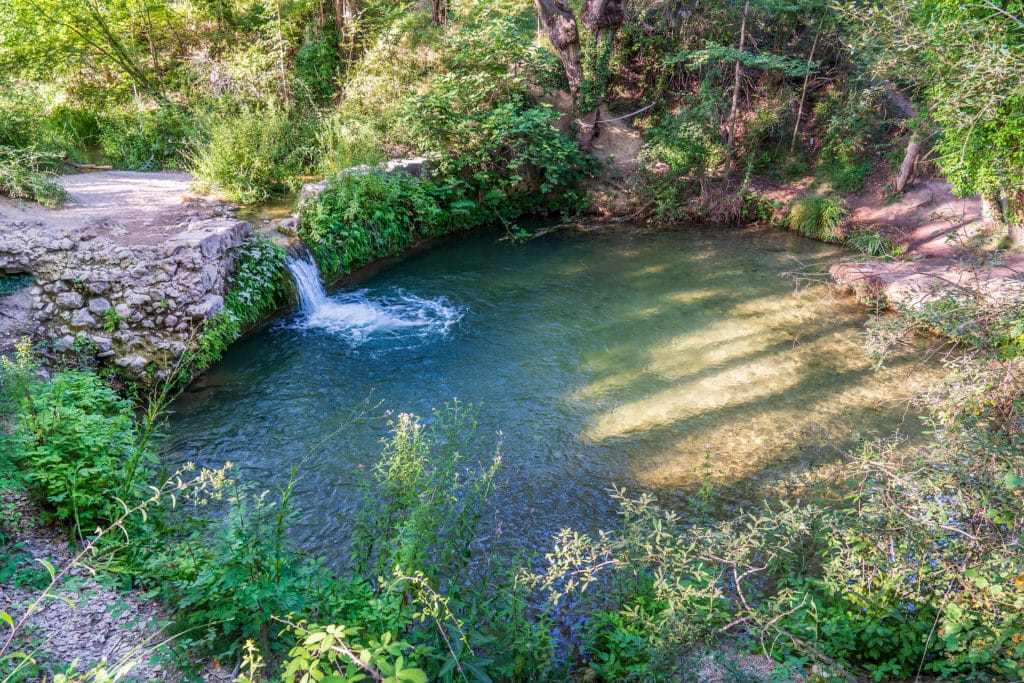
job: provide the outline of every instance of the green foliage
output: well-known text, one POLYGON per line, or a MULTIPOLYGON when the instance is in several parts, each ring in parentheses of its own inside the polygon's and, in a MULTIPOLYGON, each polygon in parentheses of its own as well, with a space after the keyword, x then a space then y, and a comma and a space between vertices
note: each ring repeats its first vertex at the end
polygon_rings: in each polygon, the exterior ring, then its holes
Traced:
POLYGON ((59 206, 65 201, 67 194, 63 187, 53 179, 55 165, 60 159, 54 155, 4 147, 0 147, 0 193, 15 199, 31 199, 51 208, 59 206))
POLYGON ((128 111, 116 111, 100 116, 98 122, 99 140, 103 155, 108 162, 120 168, 141 171, 151 171, 183 168, 190 142, 197 134, 196 125, 188 113, 174 106, 168 105, 155 109, 128 111))
POLYGON ((39 564, 25 547, 23 543, 15 543, 6 538, 7 530, 0 530, 0 585, 12 585, 18 587, 28 587, 38 589, 44 588, 49 581, 49 575, 44 567, 39 564))
POLYGON ((371 171, 364 173, 345 173, 331 180, 322 194, 314 201, 306 202, 302 207, 299 236, 310 247, 327 277, 332 277, 348 272, 374 259, 397 253, 422 236, 443 234, 444 226, 441 220, 441 211, 424 184, 407 175, 371 171))
POLYGON ((451 680, 461 675, 483 680, 496 676, 506 679, 545 678, 551 670, 553 651, 549 620, 532 606, 531 591, 517 572, 508 569, 479 546, 478 529, 501 462, 497 455, 490 464, 474 465, 479 442, 475 434, 476 418, 472 410, 455 402, 434 415, 429 427, 410 415, 401 415, 365 489, 363 505, 356 520, 351 549, 351 578, 338 584, 341 594, 330 624, 291 624, 298 641, 285 666, 286 672, 316 671, 348 680, 359 672, 352 653, 382 677, 392 676, 404 680, 451 680), (328 640, 344 646, 348 651, 313 646, 328 640))
POLYGON ((125 316, 120 315, 114 307, 110 307, 104 311, 103 315, 104 325, 103 323, 104 329, 108 332, 114 332, 118 327, 118 325, 126 320, 125 316))
POLYGON ((835 91, 818 103, 815 113, 817 119, 824 122, 824 131, 821 148, 818 154, 817 177, 833 185, 837 191, 851 192, 860 191, 871 172, 875 169, 884 150, 883 141, 887 126, 882 115, 882 91, 874 87, 854 88, 848 92, 835 91))
POLYGON ((1019 75, 1024 64, 1024 9, 1020 2, 963 4, 949 0, 899 1, 885 5, 861 4, 843 5, 840 10, 848 23, 848 36, 873 76, 899 84, 939 129, 936 145, 940 165, 960 195, 984 194, 1008 197, 1021 188, 1024 175, 1024 118, 1020 115, 1024 92, 1019 75))
POLYGON ((285 680, 306 683, 310 681, 325 680, 344 682, 365 680, 367 672, 372 672, 374 679, 388 683, 398 683, 405 680, 411 683, 427 683, 427 675, 420 669, 406 666, 405 653, 412 648, 409 644, 401 641, 393 641, 387 632, 379 641, 371 638, 365 644, 361 638, 361 628, 353 626, 308 624, 289 626, 299 642, 288 653, 289 660, 283 672, 285 680))
POLYGON ((262 235, 254 234, 232 252, 234 263, 225 298, 225 308, 233 312, 245 326, 253 324, 278 305, 287 290, 286 255, 283 249, 262 235))
MULTIPOLYGON (((316 601, 323 598, 321 587, 329 584, 329 578, 320 564, 303 561, 285 534, 294 513, 289 506, 294 478, 275 501, 267 492, 257 495, 236 487, 232 490, 226 515, 206 526, 201 526, 189 537, 161 554, 173 557, 173 570, 155 570, 162 575, 157 590, 163 599, 180 611, 178 626, 183 644, 217 657, 231 657, 237 653, 246 639, 253 639, 262 644, 277 643, 271 617, 292 614, 315 614, 316 601)), ((153 563, 161 563, 167 558, 157 554, 153 563)))
POLYGON ((521 65, 544 65, 548 58, 524 40, 517 17, 502 15, 486 4, 475 21, 452 35, 443 58, 450 69, 433 78, 428 92, 406 101, 404 121, 411 145, 437 160, 431 180, 442 209, 451 216, 451 228, 465 228, 487 223, 511 221, 524 214, 553 211, 575 214, 585 203, 580 184, 593 167, 574 144, 558 133, 552 124, 559 116, 549 107, 533 105, 527 94, 526 72, 521 65))
POLYGON ((706 185, 708 174, 725 159, 726 151, 714 122, 714 106, 705 99, 693 99, 685 102, 679 113, 666 115, 648 130, 644 150, 644 160, 652 164, 665 164, 667 171, 653 176, 647 184, 656 202, 656 214, 660 220, 678 219, 687 215, 690 199, 706 185))
POLYGON ((228 281, 223 308, 206 321, 195 349, 185 361, 196 371, 203 370, 219 360, 225 349, 248 327, 256 323, 276 308, 284 299, 289 287, 284 250, 260 234, 254 234, 233 251, 233 269, 228 281))
POLYGON ((788 77, 801 77, 817 71, 818 65, 809 64, 803 58, 764 52, 760 53, 739 50, 735 47, 722 45, 709 40, 700 50, 685 50, 665 58, 665 64, 685 63, 691 70, 725 62, 734 63, 738 60, 742 65, 762 71, 776 71, 788 77))
POLYGON ((46 505, 55 519, 72 524, 77 533, 87 535, 98 526, 116 519, 122 511, 122 501, 129 504, 144 494, 145 470, 139 465, 153 457, 145 451, 141 433, 135 424, 132 405, 120 397, 94 374, 79 370, 56 373, 49 381, 34 381, 29 383, 19 405, 16 423, 12 431, 13 459, 24 470, 27 487, 46 505))
POLYGON ((421 571, 435 583, 458 575, 467 563, 483 504, 492 490, 500 458, 496 457, 489 467, 467 476, 462 473, 463 461, 475 445, 475 415, 472 409, 455 402, 434 415, 433 424, 428 428, 411 415, 403 414, 393 426, 393 434, 374 470, 373 485, 366 490, 364 504, 353 535, 355 567, 359 573, 373 577, 399 566, 405 571, 421 571))
POLYGON ((378 136, 373 127, 373 122, 358 120, 350 120, 345 113, 336 111, 322 117, 314 124, 317 150, 316 170, 324 176, 334 176, 353 166, 377 164, 384 160, 384 154, 380 146, 378 136))
POLYGON ((296 187, 296 177, 305 167, 305 146, 308 142, 308 135, 303 122, 294 120, 287 112, 272 107, 268 109, 246 109, 236 115, 230 115, 215 119, 210 126, 209 139, 198 147, 190 159, 189 164, 196 178, 196 188, 233 201, 255 203, 286 192, 296 187))
POLYGON ((332 100, 336 91, 337 79, 341 65, 336 43, 325 36, 310 39, 303 43, 296 55, 295 75, 302 92, 313 106, 323 106, 332 100))
POLYGON ((844 241, 846 245, 866 255, 887 258, 895 258, 903 254, 904 249, 884 235, 869 229, 857 229, 847 236, 844 241))
POLYGON ((786 224, 791 229, 799 232, 807 237, 833 243, 843 239, 842 225, 847 213, 846 205, 842 199, 812 194, 808 194, 796 202, 791 208, 786 218, 786 224))

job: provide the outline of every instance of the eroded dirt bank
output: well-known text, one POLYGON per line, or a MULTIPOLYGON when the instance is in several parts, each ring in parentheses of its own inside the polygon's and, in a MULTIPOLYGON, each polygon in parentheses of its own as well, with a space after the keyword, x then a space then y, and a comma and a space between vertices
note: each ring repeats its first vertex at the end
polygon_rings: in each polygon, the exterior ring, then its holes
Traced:
POLYGON ((847 230, 866 228, 880 232, 905 249, 900 258, 889 261, 852 257, 834 264, 829 271, 837 283, 854 288, 860 295, 898 305, 915 307, 953 290, 978 289, 994 296, 1020 291, 1024 284, 1024 253, 1019 249, 1007 252, 996 263, 986 257, 985 248, 999 239, 999 229, 984 218, 980 197, 960 198, 954 196, 948 183, 934 179, 923 179, 894 200, 870 193, 851 199, 847 230))

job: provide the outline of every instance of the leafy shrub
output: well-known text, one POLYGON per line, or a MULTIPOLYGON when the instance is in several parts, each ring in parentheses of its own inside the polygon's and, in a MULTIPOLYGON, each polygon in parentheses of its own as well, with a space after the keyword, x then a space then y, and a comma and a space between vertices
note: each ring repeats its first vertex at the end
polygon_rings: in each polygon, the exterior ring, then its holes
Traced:
POLYGON ((135 424, 132 404, 120 397, 95 374, 81 371, 56 373, 50 380, 31 382, 22 398, 13 432, 14 460, 24 470, 27 484, 58 520, 71 523, 80 534, 89 534, 97 526, 115 519, 123 510, 120 500, 129 501, 142 494, 146 476, 142 465, 152 457, 143 450, 142 436, 135 424))
POLYGON ((105 158, 115 166, 136 171, 150 171, 183 168, 190 143, 197 135, 196 124, 185 111, 169 105, 158 109, 127 112, 116 112, 100 116, 98 123, 100 144, 105 158))
POLYGON ((223 309, 206 321, 196 349, 186 360, 186 364, 191 364, 193 370, 203 370, 219 360, 226 348, 248 327, 256 323, 276 308, 283 299, 288 289, 285 251, 262 235, 254 234, 233 250, 233 270, 228 280, 223 309))
POLYGON ((836 242, 842 240, 842 224, 848 212, 842 199, 810 194, 797 201, 791 208, 786 218, 786 224, 791 229, 799 232, 807 237, 828 242, 836 242))
POLYGON ((51 154, 4 147, 0 147, 0 193, 16 199, 31 199, 49 207, 57 207, 66 200, 67 194, 64 188, 53 179, 55 166, 61 158, 51 154))
POLYGON ((0 147, 35 151, 59 156, 75 154, 75 150, 94 140, 95 130, 95 117, 85 111, 65 104, 53 106, 45 99, 29 91, 15 93, 8 91, 0 95, 0 147))
POLYGON ((661 221, 686 217, 690 200, 703 191, 709 171, 724 161, 726 152, 718 131, 712 124, 714 105, 702 99, 686 103, 679 114, 667 114, 649 128, 642 155, 652 168, 648 186, 654 198, 656 215, 661 221), (654 170, 660 163, 667 170, 660 173, 654 170))
POLYGON ((845 243, 852 248, 860 252, 871 256, 889 258, 896 258, 904 253, 903 247, 893 242, 888 237, 873 231, 865 229, 857 229, 845 238, 845 243))
POLYGON ((855 87, 845 94, 835 92, 818 103, 815 112, 815 119, 825 122, 825 131, 818 156, 817 177, 832 184, 837 191, 854 192, 859 190, 875 168, 884 150, 884 140, 888 127, 880 113, 882 105, 882 91, 873 87, 859 89, 855 87))
POLYGON ((592 161, 583 155, 575 144, 557 132, 552 123, 560 116, 548 106, 534 105, 528 91, 525 64, 544 66, 551 57, 524 40, 521 16, 506 13, 492 3, 483 3, 470 22, 449 37, 442 58, 447 68, 440 70, 424 93, 410 98, 404 103, 404 136, 416 150, 434 157, 437 165, 432 177, 441 208, 451 214, 451 228, 464 228, 487 223, 506 222, 525 214, 552 211, 572 214, 581 209, 585 200, 579 186, 593 168, 592 161))
POLYGON ((531 606, 529 586, 478 547, 477 531, 500 464, 500 455, 489 464, 472 465, 477 445, 474 411, 455 403, 436 413, 429 427, 410 415, 401 415, 367 486, 352 538, 351 578, 339 583, 339 601, 330 623, 292 625, 298 641, 285 665, 285 672, 317 670, 325 675, 352 676, 352 660, 314 645, 329 639, 363 655, 363 662, 382 675, 399 668, 408 670, 403 680, 447 680, 459 673, 485 681, 496 674, 508 679, 543 678, 551 670, 553 651, 548 620, 531 606))
POLYGON ((319 563, 306 561, 295 549, 286 532, 294 513, 290 506, 291 485, 282 490, 278 500, 273 500, 266 492, 256 495, 237 487, 233 489, 226 514, 208 525, 204 525, 179 543, 155 556, 154 564, 165 565, 168 556, 174 559, 170 569, 158 567, 155 571, 158 582, 157 593, 178 609, 182 643, 219 658, 235 657, 246 639, 253 639, 264 647, 278 643, 271 617, 290 615, 316 615, 323 587, 330 587, 330 577, 319 563))
POLYGON ((384 160, 384 155, 371 122, 350 119, 342 113, 333 112, 318 119, 315 125, 316 146, 317 152, 316 167, 318 172, 326 176, 334 176, 354 166, 363 165, 374 165, 384 160))
POLYGON ((365 173, 345 173, 331 180, 318 199, 303 204, 299 236, 311 248, 326 276, 331 277, 350 271, 372 260, 399 252, 420 237, 440 233, 444 228, 439 207, 423 183, 407 175, 373 171, 365 173))
POLYGON ((246 109, 237 114, 214 118, 209 127, 208 140, 199 145, 190 158, 189 164, 195 176, 197 189, 215 194, 230 200, 248 203, 260 202, 295 187, 297 175, 304 169, 306 156, 306 132, 302 123, 292 119, 287 113, 275 108, 261 110, 246 109))
POLYGON ((316 39, 307 38, 298 51, 295 58, 295 75, 300 90, 313 106, 321 106, 330 102, 335 95, 338 75, 341 64, 335 41, 322 36, 316 39))

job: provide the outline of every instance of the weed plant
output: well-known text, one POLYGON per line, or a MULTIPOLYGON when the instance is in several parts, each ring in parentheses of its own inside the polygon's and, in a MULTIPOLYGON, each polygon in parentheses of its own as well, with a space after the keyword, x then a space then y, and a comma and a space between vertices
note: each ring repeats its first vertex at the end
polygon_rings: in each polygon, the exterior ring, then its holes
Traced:
POLYGON ((201 329, 199 338, 182 360, 181 374, 187 379, 195 372, 205 369, 220 359, 225 349, 246 329, 266 316, 284 301, 290 287, 285 263, 286 257, 284 250, 262 235, 254 234, 232 251, 233 265, 228 281, 223 308, 212 316, 201 329))
POLYGON ((4 147, 0 147, 0 194, 16 199, 27 199, 36 201, 45 206, 53 208, 59 206, 66 200, 67 194, 63 187, 53 177, 60 161, 59 157, 52 154, 4 147))

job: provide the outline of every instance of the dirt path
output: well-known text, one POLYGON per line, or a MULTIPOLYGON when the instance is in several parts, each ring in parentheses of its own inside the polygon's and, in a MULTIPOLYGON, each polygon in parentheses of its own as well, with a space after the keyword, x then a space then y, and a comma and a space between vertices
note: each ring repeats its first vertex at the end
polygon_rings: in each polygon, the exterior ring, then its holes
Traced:
POLYGON ((17 224, 27 222, 40 223, 60 231, 74 230, 86 227, 97 229, 97 234, 124 246, 158 244, 186 229, 190 221, 213 215, 221 215, 236 208, 191 193, 192 176, 186 173, 165 171, 158 172, 105 171, 63 176, 59 180, 68 192, 68 202, 55 210, 34 203, 0 199, 0 231, 14 229, 17 224))

